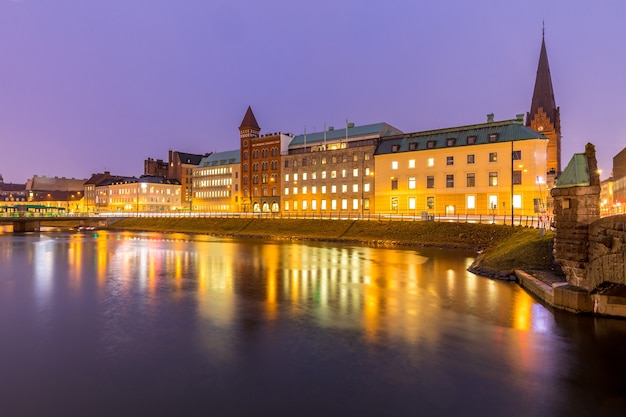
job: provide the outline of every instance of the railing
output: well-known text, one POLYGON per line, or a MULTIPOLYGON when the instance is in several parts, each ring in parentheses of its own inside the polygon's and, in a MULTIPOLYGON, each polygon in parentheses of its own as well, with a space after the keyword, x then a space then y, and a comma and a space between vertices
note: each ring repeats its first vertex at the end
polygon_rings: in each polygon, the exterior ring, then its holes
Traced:
POLYGON ((329 211, 317 213, 269 212, 195 212, 182 211, 178 212, 101 212, 97 213, 89 212, 76 212, 60 214, 46 213, 0 213, 0 218, 19 218, 30 217, 42 219, 54 219, 59 220, 77 218, 206 218, 220 218, 224 219, 235 218, 291 219, 330 220, 395 221, 423 221, 495 224, 535 228, 550 228, 550 218, 535 216, 522 215, 513 217, 505 215, 450 215, 424 212, 420 214, 370 213, 335 211, 329 211))

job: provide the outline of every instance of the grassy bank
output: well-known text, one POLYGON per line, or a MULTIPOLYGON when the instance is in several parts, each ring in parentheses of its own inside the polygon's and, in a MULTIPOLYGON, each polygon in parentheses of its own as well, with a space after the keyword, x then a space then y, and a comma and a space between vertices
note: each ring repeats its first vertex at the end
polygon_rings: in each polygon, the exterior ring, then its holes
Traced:
POLYGON ((335 220, 255 219, 183 218, 126 218, 114 223, 111 227, 117 229, 167 232, 198 233, 223 236, 254 237, 272 239, 299 239, 356 242, 366 244, 382 244, 412 246, 431 246, 451 248, 461 248, 484 252, 479 256, 479 263, 482 268, 504 271, 516 269, 537 270, 553 270, 551 247, 552 236, 549 232, 542 238, 538 230, 518 227, 484 224, 441 222, 371 221, 335 220))

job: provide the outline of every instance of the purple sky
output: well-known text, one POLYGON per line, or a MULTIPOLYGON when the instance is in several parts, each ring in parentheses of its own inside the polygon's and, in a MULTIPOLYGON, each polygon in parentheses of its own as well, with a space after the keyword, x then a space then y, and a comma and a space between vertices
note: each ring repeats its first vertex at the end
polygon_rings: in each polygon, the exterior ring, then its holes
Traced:
POLYGON ((482 123, 491 112, 500 121, 529 111, 539 55, 543 20, 556 101, 561 110, 564 165, 589 142, 595 143, 603 179, 610 175, 613 156, 626 146, 626 24, 626 1, 529 0, 514 2, 495 0, 384 1, 325 0, 0 0, 0 171, 6 182, 24 182, 34 175, 85 178, 104 169, 120 175, 140 175, 145 157, 167 159, 168 149, 197 153, 239 148, 238 127, 250 104, 263 132, 321 132, 324 125, 342 127, 346 118, 358 125, 385 121, 406 132, 482 123))

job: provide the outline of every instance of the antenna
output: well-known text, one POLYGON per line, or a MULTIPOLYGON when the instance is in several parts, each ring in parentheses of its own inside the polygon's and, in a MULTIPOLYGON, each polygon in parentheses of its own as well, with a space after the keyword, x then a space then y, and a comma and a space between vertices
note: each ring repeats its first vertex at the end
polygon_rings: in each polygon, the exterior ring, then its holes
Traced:
POLYGON ((542 40, 545 36, 545 22, 546 21, 542 20, 542 40))

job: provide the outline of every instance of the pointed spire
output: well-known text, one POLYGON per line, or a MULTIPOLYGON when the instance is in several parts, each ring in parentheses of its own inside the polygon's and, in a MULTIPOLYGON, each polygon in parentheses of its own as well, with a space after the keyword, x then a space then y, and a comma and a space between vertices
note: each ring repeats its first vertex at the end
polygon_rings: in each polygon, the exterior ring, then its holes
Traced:
POLYGON ((537 114, 540 107, 544 109, 542 110, 550 117, 552 116, 557 108, 556 106, 547 55, 543 30, 542 31, 542 43, 534 90, 530 111, 529 115, 532 117, 537 114))
POLYGON ((244 117, 240 126, 239 129, 246 128, 250 128, 258 130, 260 130, 260 128, 258 124, 250 106, 249 106, 244 117))

